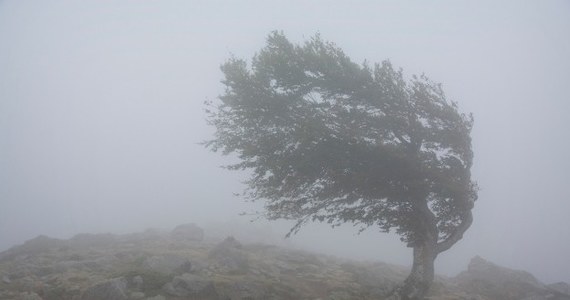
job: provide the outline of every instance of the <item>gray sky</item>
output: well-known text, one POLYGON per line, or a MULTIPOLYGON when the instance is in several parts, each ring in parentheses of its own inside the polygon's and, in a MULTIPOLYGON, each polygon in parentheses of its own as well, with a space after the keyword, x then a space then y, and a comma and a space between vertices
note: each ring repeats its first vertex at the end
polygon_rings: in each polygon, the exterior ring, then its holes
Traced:
MULTIPOLYGON (((437 259, 437 272, 452 275, 465 268, 470 258, 477 254, 504 266, 528 270, 545 282, 570 281, 570 190, 568 150, 570 134, 570 3, 566 1, 229 1, 0 1, 0 251, 40 234, 64 238, 80 232, 128 232, 150 227, 170 227, 182 223, 237 222, 247 228, 247 220, 237 214, 253 207, 231 194, 242 190, 243 174, 233 173, 217 168, 228 160, 197 145, 214 131, 206 126, 203 102, 222 93, 220 64, 232 54, 247 59, 263 46, 268 32, 282 29, 293 41, 300 42, 319 31, 325 39, 336 42, 355 62, 378 62, 388 58, 408 75, 424 72, 435 81, 442 82, 449 98, 459 102, 461 110, 475 114, 473 137, 475 160, 473 175, 482 188, 474 212, 475 222, 461 242, 437 259)), ((323 225, 312 225, 290 241, 312 250, 346 256, 410 264, 411 252, 395 237, 370 230, 358 236, 350 225, 333 230, 323 225)), ((261 224, 279 236, 286 234, 288 222, 261 224)))

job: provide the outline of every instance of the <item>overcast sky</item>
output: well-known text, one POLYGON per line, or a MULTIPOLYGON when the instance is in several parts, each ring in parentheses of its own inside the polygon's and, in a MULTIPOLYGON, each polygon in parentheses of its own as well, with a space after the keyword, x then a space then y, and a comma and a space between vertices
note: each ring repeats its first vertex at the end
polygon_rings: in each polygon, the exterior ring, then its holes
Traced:
MULTIPOLYGON (((475 254, 508 267, 527 270, 545 282, 570 281, 570 150, 570 1, 159 1, 0 1, 0 251, 41 234, 64 238, 80 232, 129 232, 151 227, 170 227, 183 223, 235 222, 247 227, 247 219, 237 214, 253 207, 231 194, 242 190, 243 175, 218 168, 229 160, 204 149, 198 143, 212 136, 213 129, 206 126, 203 101, 215 99, 223 90, 219 66, 231 55, 248 59, 263 46, 270 30, 282 30, 292 40, 299 43, 317 33, 341 47, 356 62, 390 60, 408 75, 424 72, 435 81, 443 83, 448 98, 458 101, 461 111, 474 113, 473 145, 475 154, 473 173, 481 188, 474 212, 474 223, 459 243, 436 260, 438 273, 453 275, 465 268, 475 254)), ((370 230, 358 236, 350 226, 332 230, 322 224, 308 227, 289 241, 315 251, 410 265, 411 253, 396 237, 370 230)), ((288 223, 262 224, 280 237, 287 232, 288 223)))

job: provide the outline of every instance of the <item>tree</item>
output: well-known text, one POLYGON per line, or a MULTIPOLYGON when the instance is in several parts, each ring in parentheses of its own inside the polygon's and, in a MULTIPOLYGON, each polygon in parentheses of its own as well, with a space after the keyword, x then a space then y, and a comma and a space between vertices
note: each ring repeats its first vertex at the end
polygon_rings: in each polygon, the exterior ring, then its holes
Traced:
POLYGON ((267 45, 253 57, 250 68, 244 60, 232 58, 222 65, 226 90, 216 103, 208 102, 208 122, 215 127, 215 138, 205 143, 211 150, 237 154, 240 161, 227 167, 232 170, 251 170, 244 197, 253 200, 263 200, 265 217, 271 220, 282 218, 297 220, 290 234, 309 221, 328 222, 334 226, 346 222, 358 224, 362 230, 374 226, 385 232, 394 230, 413 251, 413 264, 411 273, 397 293, 402 299, 421 299, 429 289, 434 277, 434 261, 438 254, 449 249, 461 238, 472 222, 471 210, 477 197, 477 187, 469 175, 473 157, 470 134, 473 122, 472 115, 460 114, 456 103, 447 100, 440 85, 432 82, 424 75, 406 80, 400 70, 395 70, 388 60, 372 66, 352 62, 337 46, 316 36, 301 45, 292 44, 282 33, 274 32, 267 39, 267 45))

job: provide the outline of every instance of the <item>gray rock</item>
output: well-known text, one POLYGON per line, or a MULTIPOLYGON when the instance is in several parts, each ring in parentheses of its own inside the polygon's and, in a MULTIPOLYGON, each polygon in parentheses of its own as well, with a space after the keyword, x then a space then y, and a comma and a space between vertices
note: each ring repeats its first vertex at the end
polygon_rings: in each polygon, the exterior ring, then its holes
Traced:
POLYGON ((237 240, 232 236, 229 236, 216 246, 216 248, 229 248, 242 249, 243 247, 243 245, 237 240))
POLYGON ((116 278, 95 285, 89 288, 85 291, 81 297, 81 300, 98 300, 102 299, 111 300, 124 300, 128 299, 127 292, 127 280, 123 278, 116 278))
POLYGON ((485 260, 477 255, 470 262, 468 266, 468 270, 458 275, 458 278, 466 277, 472 280, 482 280, 499 286, 514 282, 528 285, 540 288, 544 288, 544 285, 537 280, 533 275, 525 271, 514 270, 502 267, 485 260))
POLYGON ((189 273, 193 271, 194 271, 193 264, 189 261, 187 261, 181 265, 176 269, 175 268, 175 272, 182 274, 183 273, 189 273))
POLYGON ((143 263, 143 268, 164 274, 179 273, 189 272, 191 268, 191 264, 189 260, 185 257, 181 255, 171 254, 165 254, 161 255, 156 255, 146 258, 143 263))
POLYGON ((4 275, 3 277, 2 275, 2 282, 7 283, 5 284, 10 284, 11 282, 10 278, 8 276, 4 275))
POLYGON ((136 290, 142 290, 144 285, 144 281, 142 277, 139 275, 135 276, 131 279, 131 287, 136 290))
POLYGON ((64 245, 64 241, 63 240, 51 238, 44 235, 41 235, 37 237, 27 241, 24 244, 12 247, 6 251, 0 253, 0 261, 10 260, 15 259, 19 257, 29 258, 29 256, 34 256, 43 253, 53 251, 58 249, 64 245))
POLYGON ((214 247, 209 253, 209 258, 214 260, 216 265, 227 272, 232 274, 239 273, 243 273, 247 272, 249 265, 249 261, 247 253, 241 250, 243 246, 239 242, 232 237, 228 237, 223 241, 219 244, 214 247))
POLYGON ((212 281, 206 279, 196 275, 187 273, 180 276, 175 277, 172 282, 168 283, 163 287, 164 291, 170 295, 180 297, 189 297, 201 299, 218 299, 218 294, 214 286, 212 281))
POLYGON ((204 232, 202 228, 193 223, 189 223, 191 224, 186 224, 180 225, 173 229, 171 233, 171 238, 178 241, 202 241, 204 238, 204 232))
POLYGON ((547 300, 570 299, 570 296, 560 294, 550 289, 540 282, 531 274, 524 271, 514 270, 499 266, 483 259, 477 256, 469 263, 468 270, 461 273, 455 278, 459 288, 464 292, 475 295, 481 295, 488 299, 547 300))

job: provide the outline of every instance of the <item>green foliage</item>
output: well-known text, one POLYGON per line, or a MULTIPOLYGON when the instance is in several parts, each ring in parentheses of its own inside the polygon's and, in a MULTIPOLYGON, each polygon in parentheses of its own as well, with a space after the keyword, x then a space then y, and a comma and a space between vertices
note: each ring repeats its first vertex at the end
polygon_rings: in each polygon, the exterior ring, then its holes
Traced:
POLYGON ((250 67, 245 60, 231 58, 222 67, 226 90, 217 103, 209 103, 209 123, 216 128, 215 138, 205 143, 211 150, 237 154, 240 162, 227 167, 232 170, 251 170, 252 174, 245 195, 250 200, 265 200, 264 216, 270 219, 294 219, 298 221, 292 232, 308 221, 322 221, 335 225, 347 222, 359 224, 364 228, 375 225, 385 232, 394 229, 409 243, 421 240, 430 230, 441 242, 451 237, 466 218, 471 218, 470 212, 477 197, 477 189, 469 174, 473 157, 470 134, 474 118, 459 112, 456 103, 447 100, 440 85, 432 82, 424 75, 405 79, 401 70, 394 69, 388 60, 374 66, 354 64, 335 44, 323 40, 317 35, 301 45, 292 44, 282 33, 275 32, 268 36, 266 47, 254 56, 250 67))

